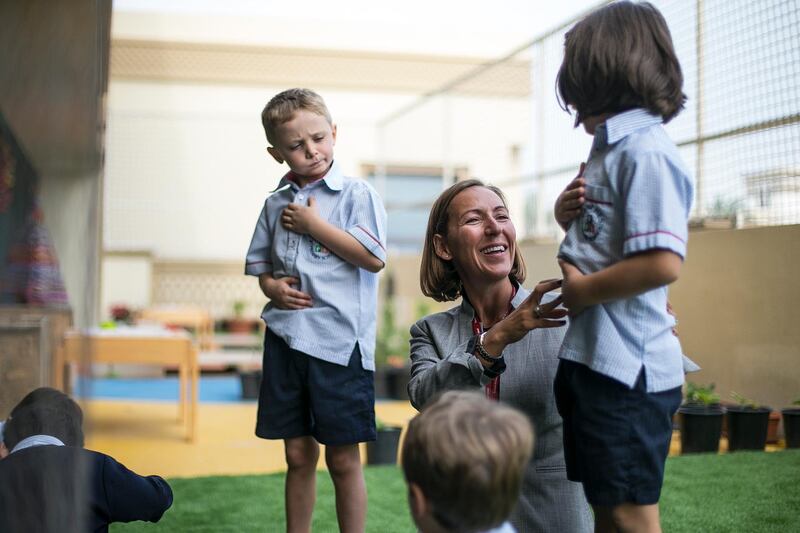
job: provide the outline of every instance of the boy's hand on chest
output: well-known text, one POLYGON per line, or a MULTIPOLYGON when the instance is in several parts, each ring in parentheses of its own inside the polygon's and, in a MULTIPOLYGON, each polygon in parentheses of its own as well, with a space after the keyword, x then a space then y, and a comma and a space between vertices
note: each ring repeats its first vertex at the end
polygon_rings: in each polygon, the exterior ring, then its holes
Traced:
POLYGON ((309 196, 307 205, 291 203, 282 211, 280 218, 281 225, 288 230, 300 234, 313 234, 315 226, 319 224, 321 220, 314 196, 309 196))

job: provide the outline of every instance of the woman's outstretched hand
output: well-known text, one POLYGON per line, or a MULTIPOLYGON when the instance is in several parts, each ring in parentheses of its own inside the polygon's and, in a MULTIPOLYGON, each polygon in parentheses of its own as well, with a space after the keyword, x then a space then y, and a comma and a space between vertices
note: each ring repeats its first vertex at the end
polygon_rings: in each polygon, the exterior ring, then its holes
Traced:
POLYGON ((559 306, 563 300, 560 295, 550 302, 542 303, 542 299, 545 293, 558 289, 563 281, 559 279, 542 280, 537 284, 533 291, 521 304, 487 332, 484 338, 484 345, 489 354, 501 354, 506 345, 515 343, 521 339, 530 331, 537 328, 544 328, 561 327, 567 323, 564 319, 568 312, 559 306))

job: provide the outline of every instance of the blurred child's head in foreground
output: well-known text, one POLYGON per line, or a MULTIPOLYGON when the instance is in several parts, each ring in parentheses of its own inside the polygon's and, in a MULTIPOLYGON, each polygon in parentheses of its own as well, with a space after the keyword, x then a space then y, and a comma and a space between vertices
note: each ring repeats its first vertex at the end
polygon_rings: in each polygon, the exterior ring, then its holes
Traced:
POLYGON ((402 466, 409 491, 408 495, 412 515, 417 525, 424 533, 440 531, 456 531, 466 533, 494 528, 506 521, 517 502, 524 473, 533 451, 534 438, 531 424, 526 416, 512 407, 490 400, 478 393, 462 391, 448 391, 430 403, 409 423, 402 449, 402 466))

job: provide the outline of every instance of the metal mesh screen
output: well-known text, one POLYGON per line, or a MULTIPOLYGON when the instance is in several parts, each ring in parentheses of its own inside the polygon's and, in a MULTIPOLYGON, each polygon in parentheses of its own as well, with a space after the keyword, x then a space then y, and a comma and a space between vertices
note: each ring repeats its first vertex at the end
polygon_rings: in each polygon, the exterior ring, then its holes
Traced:
MULTIPOLYGON (((712 224, 721 219, 729 227, 800 224, 800 4, 795 0, 654 0, 667 20, 684 73, 687 107, 666 127, 696 179, 696 193, 692 216, 695 224, 712 224)), ((481 178, 501 186, 508 196, 519 233, 539 240, 561 237, 552 215, 552 203, 586 157, 592 139, 580 129, 572 129, 572 118, 557 106, 554 80, 563 55, 563 36, 574 20, 504 57, 473 70, 386 117, 379 125, 380 158, 386 165, 415 160, 444 168, 444 186, 458 178, 455 168, 467 169, 463 174, 481 178)))

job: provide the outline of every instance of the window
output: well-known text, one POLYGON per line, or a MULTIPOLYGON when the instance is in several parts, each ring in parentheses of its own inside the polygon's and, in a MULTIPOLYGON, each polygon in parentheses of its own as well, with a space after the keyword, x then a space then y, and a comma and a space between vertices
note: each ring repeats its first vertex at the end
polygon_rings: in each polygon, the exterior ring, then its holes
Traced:
POLYGON ((377 167, 373 165, 364 165, 364 173, 368 182, 373 185, 383 199, 388 219, 388 230, 387 239, 390 250, 403 252, 420 253, 422 249, 430 208, 443 189, 442 169, 437 167, 393 166, 386 167, 385 179, 377 175, 377 167))

